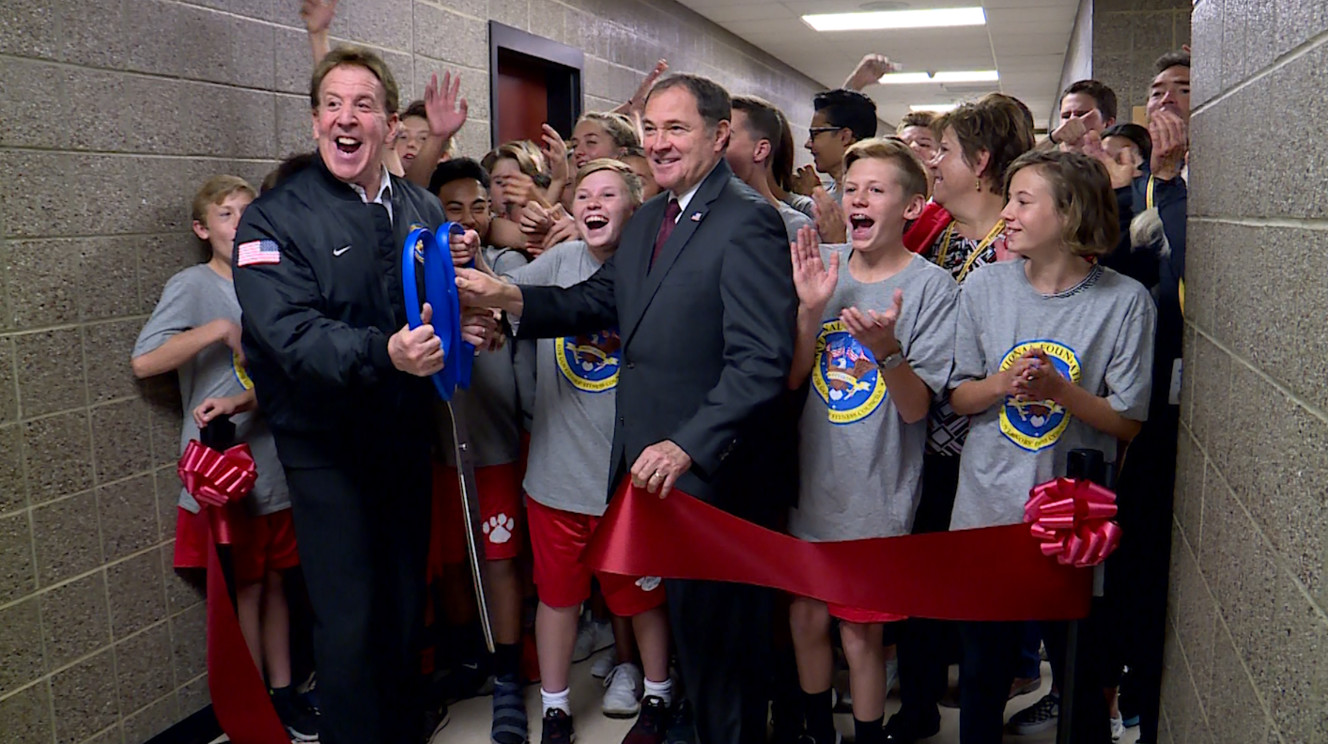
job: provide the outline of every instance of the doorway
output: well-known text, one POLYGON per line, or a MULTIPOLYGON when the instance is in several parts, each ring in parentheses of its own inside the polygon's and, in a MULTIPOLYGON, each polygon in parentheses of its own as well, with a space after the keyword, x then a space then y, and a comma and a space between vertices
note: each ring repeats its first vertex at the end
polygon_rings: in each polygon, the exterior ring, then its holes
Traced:
POLYGON ((528 139, 538 144, 541 140, 541 127, 546 121, 566 139, 582 111, 581 77, 584 64, 584 53, 578 49, 492 21, 489 25, 490 37, 491 147, 513 140, 528 139))

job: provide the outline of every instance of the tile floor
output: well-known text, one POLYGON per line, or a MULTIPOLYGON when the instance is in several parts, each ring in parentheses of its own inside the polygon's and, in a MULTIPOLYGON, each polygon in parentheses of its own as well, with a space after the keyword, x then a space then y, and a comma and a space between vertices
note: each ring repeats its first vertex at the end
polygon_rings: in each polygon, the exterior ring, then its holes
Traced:
MULTIPOLYGON (((573 666, 572 675, 572 703, 578 744, 617 744, 632 725, 632 720, 625 721, 606 718, 599 709, 602 686, 590 675, 591 659, 573 666)), ((491 717, 491 699, 484 697, 461 702, 451 707, 451 722, 434 736, 433 744, 485 744, 488 740, 491 717)), ((942 707, 942 727, 938 735, 925 741, 936 744, 958 744, 958 710, 942 707)), ((531 685, 527 691, 527 709, 531 727, 531 742, 538 742, 540 733, 540 705, 538 685, 531 685)), ((1042 676, 1044 688, 1037 693, 1016 698, 1007 708, 1007 717, 1038 700, 1050 684, 1050 670, 1044 662, 1042 676)), ((1006 744, 1055 744, 1055 729, 1032 736, 1005 736, 1006 744)), ((846 714, 836 716, 837 727, 846 736, 852 733, 852 718, 846 714)), ((1138 728, 1128 729, 1120 744, 1135 744, 1138 728)), ((898 709, 899 699, 893 694, 887 701, 887 717, 898 709)))

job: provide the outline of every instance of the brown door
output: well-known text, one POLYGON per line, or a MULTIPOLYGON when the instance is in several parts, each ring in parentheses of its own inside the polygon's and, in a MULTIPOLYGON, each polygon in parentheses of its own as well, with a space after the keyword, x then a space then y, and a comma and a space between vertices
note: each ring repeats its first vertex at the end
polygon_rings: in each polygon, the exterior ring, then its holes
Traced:
POLYGON ((499 144, 514 140, 529 139, 537 144, 541 142, 542 125, 549 120, 548 103, 548 64, 541 60, 505 49, 498 52, 498 82, 499 119, 496 123, 499 144))

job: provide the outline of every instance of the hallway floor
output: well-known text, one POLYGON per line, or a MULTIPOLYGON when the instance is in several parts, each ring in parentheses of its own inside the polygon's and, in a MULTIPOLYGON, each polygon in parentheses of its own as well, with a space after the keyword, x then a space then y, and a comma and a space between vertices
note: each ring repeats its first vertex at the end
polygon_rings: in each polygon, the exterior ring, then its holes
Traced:
MULTIPOLYGON (((578 744, 618 744, 634 721, 610 719, 602 714, 599 707, 603 689, 599 681, 590 676, 592 659, 574 665, 572 672, 572 704, 578 744)), ((482 697, 463 701, 451 707, 451 722, 434 737, 433 744, 480 744, 488 740, 491 717, 491 697, 482 697)), ((925 741, 937 744, 958 744, 958 709, 941 707, 942 724, 939 734, 925 741)), ((538 685, 529 685, 526 696, 527 712, 531 725, 530 740, 538 743, 540 734, 540 702, 538 685)), ((1043 687, 1037 693, 1018 697, 1007 705, 1007 717, 1038 700, 1049 689, 1051 676, 1049 666, 1044 662, 1042 670, 1043 687)), ((1035 735, 1025 736, 1005 735, 1006 744, 1054 744, 1057 732, 1053 728, 1035 735)), ((836 715, 836 723, 842 735, 852 736, 852 720, 848 714, 836 715)), ((1135 744, 1139 729, 1128 729, 1118 744, 1135 744)), ((897 692, 887 700, 887 717, 899 708, 897 692)), ((611 649, 599 653, 612 653, 611 649)))

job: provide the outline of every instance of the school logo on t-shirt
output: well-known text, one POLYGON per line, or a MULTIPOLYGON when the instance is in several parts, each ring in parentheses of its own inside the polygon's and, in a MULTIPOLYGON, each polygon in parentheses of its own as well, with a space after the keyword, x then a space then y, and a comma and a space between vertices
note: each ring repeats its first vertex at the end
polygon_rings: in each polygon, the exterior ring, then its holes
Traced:
POLYGON ((254 385, 248 374, 244 364, 242 363, 238 354, 233 352, 232 359, 233 372, 238 383, 246 390, 252 390, 254 385))
POLYGON ((567 381, 580 391, 597 393, 616 388, 619 373, 621 342, 616 328, 595 333, 573 337, 560 337, 555 339, 555 353, 558 366, 567 381))
POLYGON ((864 419, 877 409, 886 396, 886 386, 880 375, 876 360, 869 350, 864 347, 846 330, 841 320, 833 319, 824 322, 817 340, 815 361, 812 373, 813 387, 827 406, 829 419, 833 424, 850 424, 864 419))
MULTIPOLYGON (((1022 401, 1008 395, 1000 411, 1000 427, 1003 434, 1020 448, 1033 452, 1037 452, 1053 445, 1057 442, 1070 422, 1070 415, 1063 407, 1051 400, 1035 401, 1022 401)), ((1057 372, 1074 383, 1078 383, 1081 378, 1081 365, 1074 351, 1063 345, 1051 340, 1034 340, 1016 344, 1005 356, 1000 366, 1001 371, 1008 369, 1030 349, 1040 348, 1052 362, 1057 372)))

